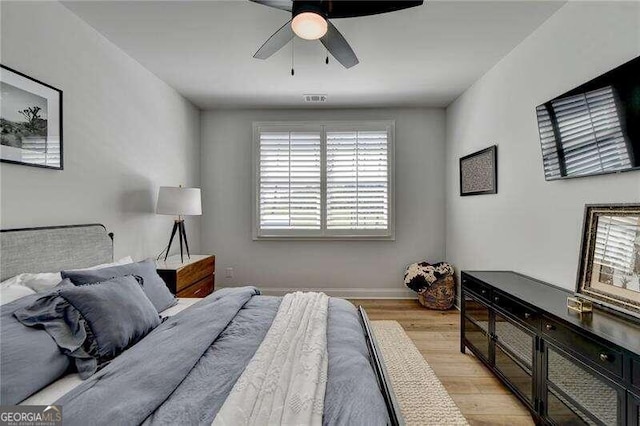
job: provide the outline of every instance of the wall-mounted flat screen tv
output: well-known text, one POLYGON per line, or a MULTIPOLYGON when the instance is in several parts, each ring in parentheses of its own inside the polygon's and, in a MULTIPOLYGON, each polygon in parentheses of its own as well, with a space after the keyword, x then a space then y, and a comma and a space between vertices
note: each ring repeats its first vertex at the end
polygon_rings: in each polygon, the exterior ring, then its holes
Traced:
POLYGON ((545 179, 551 180, 600 174, 615 173, 632 170, 640 170, 640 56, 574 89, 538 106, 536 110, 542 150, 545 179))

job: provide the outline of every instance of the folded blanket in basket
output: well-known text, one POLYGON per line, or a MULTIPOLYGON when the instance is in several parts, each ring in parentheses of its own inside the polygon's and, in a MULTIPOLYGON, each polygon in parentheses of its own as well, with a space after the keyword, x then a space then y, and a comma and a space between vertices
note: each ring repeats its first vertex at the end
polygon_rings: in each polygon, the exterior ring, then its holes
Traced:
POLYGON ((453 267, 449 264, 445 262, 439 262, 435 264, 430 264, 427 262, 422 262, 418 263, 413 263, 407 267, 404 277, 404 284, 409 288, 417 292, 419 292, 431 286, 435 282, 448 276, 453 275, 454 271, 453 267))

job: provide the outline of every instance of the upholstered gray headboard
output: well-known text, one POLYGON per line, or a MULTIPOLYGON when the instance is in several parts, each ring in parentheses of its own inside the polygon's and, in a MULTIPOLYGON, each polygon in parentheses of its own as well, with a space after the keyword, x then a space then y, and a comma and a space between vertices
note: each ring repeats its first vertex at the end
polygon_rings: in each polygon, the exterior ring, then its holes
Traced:
POLYGON ((75 225, 0 230, 0 281, 25 272, 55 272, 66 269, 79 269, 113 261, 113 234, 107 233, 106 228, 100 224, 89 224, 85 225, 75 225))

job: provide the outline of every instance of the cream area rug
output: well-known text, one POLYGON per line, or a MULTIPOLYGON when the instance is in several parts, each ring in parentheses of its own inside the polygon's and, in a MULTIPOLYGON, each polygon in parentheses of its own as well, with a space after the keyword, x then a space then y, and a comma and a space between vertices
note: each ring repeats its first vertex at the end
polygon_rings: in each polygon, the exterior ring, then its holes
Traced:
POLYGON ((449 426, 468 425, 467 421, 431 368, 398 322, 394 321, 371 321, 372 328, 383 358, 392 386, 406 425, 426 425, 449 426))

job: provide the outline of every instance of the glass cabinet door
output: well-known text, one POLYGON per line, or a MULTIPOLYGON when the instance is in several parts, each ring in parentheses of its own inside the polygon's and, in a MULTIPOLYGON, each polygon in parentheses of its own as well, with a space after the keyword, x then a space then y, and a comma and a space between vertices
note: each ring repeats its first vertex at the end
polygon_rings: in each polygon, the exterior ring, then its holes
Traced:
POLYGON ((553 424, 564 426, 597 425, 586 413, 560 395, 557 391, 552 388, 548 388, 547 397, 547 413, 553 424))
POLYGON ((506 349, 530 370, 533 368, 535 335, 514 324, 514 320, 510 320, 499 313, 495 313, 495 328, 494 332, 497 342, 506 349))
POLYGON ((473 347, 488 363, 489 360, 489 340, 486 332, 472 320, 466 317, 464 319, 464 337, 467 341, 469 345, 473 347))
POLYGON ((490 332, 489 327, 489 320, 490 312, 489 307, 474 296, 469 293, 465 291, 464 293, 465 315, 472 320, 481 328, 488 334, 490 332))
POLYGON ((560 425, 579 425, 583 424, 594 425, 614 425, 623 424, 623 419, 620 419, 622 400, 619 390, 615 387, 605 378, 590 370, 580 362, 569 355, 547 343, 546 350, 547 384, 547 417, 554 423, 560 425))
POLYGON ((627 423, 631 426, 640 426, 640 396, 629 393, 628 396, 628 416, 627 423))
POLYGON ((502 375, 532 407, 534 404, 535 394, 532 375, 532 371, 534 371, 534 353, 535 335, 519 327, 500 313, 495 312, 494 333, 496 343, 495 348, 495 367, 502 375))
POLYGON ((532 375, 531 370, 518 362, 497 343, 495 346, 495 367, 512 387, 523 397, 532 407, 534 403, 534 392, 532 375))
POLYGON ((490 343, 489 339, 490 331, 490 309, 485 303, 467 291, 463 291, 464 315, 462 319, 464 321, 463 328, 464 337, 468 345, 474 348, 476 353, 483 357, 485 361, 490 362, 490 343))

